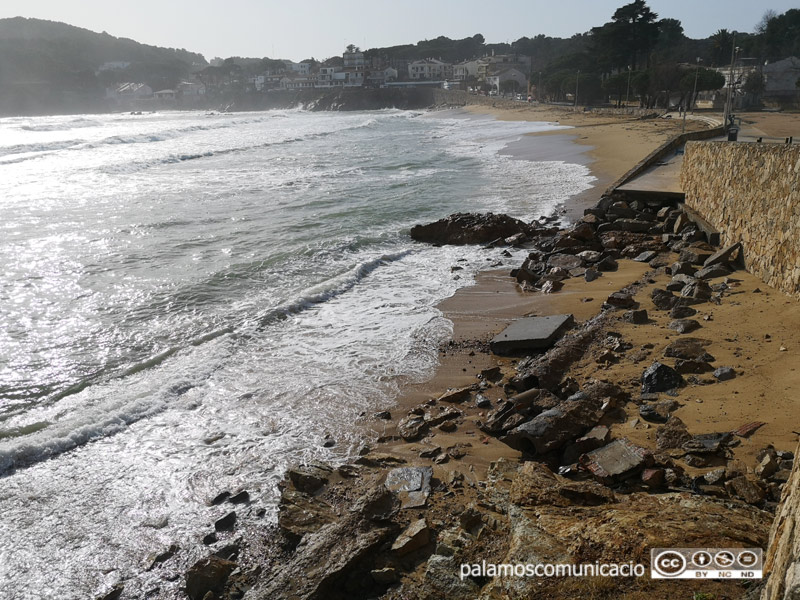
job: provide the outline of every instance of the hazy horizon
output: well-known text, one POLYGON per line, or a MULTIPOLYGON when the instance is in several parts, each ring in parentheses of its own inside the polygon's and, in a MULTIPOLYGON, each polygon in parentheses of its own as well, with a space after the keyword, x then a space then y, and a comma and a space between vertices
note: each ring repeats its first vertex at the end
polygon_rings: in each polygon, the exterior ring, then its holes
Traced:
MULTIPOLYGON (((203 54, 207 60, 230 56, 283 58, 297 61, 313 57, 321 60, 339 54, 350 43, 366 48, 411 44, 443 35, 455 39, 481 33, 488 43, 511 42, 524 36, 544 35, 564 38, 585 32, 610 20, 615 10, 629 2, 602 0, 576 0, 556 4, 539 0, 508 0, 500 6, 488 6, 475 0, 428 2, 410 0, 404 4, 355 1, 344 6, 315 0, 305 3, 302 11, 286 3, 231 0, 221 11, 218 4, 206 0, 178 0, 168 3, 140 0, 129 10, 97 0, 86 0, 77 7, 53 0, 6 0, 0 8, 0 18, 21 16, 56 21, 157 46, 182 48, 203 54)), ((775 0, 766 5, 757 6, 744 0, 709 0, 702 3, 688 0, 650 0, 647 5, 662 18, 680 19, 688 38, 706 38, 721 28, 751 33, 767 10, 782 13, 798 5, 790 0, 775 0)))

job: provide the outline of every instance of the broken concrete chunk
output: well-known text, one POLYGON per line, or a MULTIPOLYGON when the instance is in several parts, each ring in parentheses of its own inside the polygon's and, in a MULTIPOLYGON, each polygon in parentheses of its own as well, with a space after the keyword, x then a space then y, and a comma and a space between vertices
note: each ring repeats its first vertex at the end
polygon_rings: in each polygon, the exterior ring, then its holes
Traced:
POLYGON ((430 480, 433 472, 431 467, 401 467, 390 470, 385 481, 386 488, 395 494, 401 503, 401 508, 411 508, 424 506, 430 493, 430 480))
POLYGON ((742 243, 737 243, 722 249, 710 256, 704 261, 703 266, 706 267, 712 266, 717 264, 732 263, 736 262, 739 258, 742 248, 742 243))
POLYGON ((502 355, 529 350, 542 350, 550 347, 575 323, 572 314, 541 317, 531 317, 520 319, 514 322, 490 342, 490 348, 493 353, 502 355))
POLYGON ((690 439, 683 443, 682 448, 688 452, 699 454, 704 454, 715 453, 724 448, 731 439, 731 435, 728 431, 723 433, 714 433, 694 435, 690 439))
POLYGON ((694 276, 702 280, 713 279, 719 277, 724 277, 730 275, 731 269, 724 264, 716 264, 702 268, 694 276))
POLYGON ((640 471, 652 462, 652 456, 648 450, 638 446, 623 438, 614 441, 607 445, 583 455, 580 460, 580 464, 602 483, 609 483, 640 471))

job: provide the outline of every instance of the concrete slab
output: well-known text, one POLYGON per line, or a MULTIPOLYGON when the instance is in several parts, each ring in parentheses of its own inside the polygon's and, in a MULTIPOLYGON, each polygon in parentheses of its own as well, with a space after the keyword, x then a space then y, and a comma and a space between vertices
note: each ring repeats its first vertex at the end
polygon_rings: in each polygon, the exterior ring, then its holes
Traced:
POLYGON ((573 315, 569 314, 540 317, 531 317, 520 319, 514 322, 490 342, 490 348, 493 353, 501 355, 511 354, 528 350, 544 350, 552 346, 574 323, 573 315))
POLYGON ((649 451, 632 443, 624 437, 582 456, 580 460, 581 465, 595 476, 600 481, 607 482, 613 479, 621 478, 638 471, 649 465, 649 451))

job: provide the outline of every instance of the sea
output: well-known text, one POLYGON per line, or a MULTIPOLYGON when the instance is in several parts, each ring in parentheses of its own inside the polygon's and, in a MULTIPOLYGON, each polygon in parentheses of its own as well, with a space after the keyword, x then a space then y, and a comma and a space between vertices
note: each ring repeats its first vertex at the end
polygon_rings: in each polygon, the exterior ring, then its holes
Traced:
POLYGON ((437 350, 453 330, 436 305, 471 283, 479 270, 517 266, 521 258, 477 247, 435 247, 410 240, 409 227, 462 211, 499 212, 530 220, 549 214, 595 182, 583 159, 553 152, 556 137, 525 134, 569 128, 546 122, 507 122, 459 113, 391 110, 329 113, 280 110, 233 114, 190 112, 2 118, 0 127, 0 599, 95 598, 123 581, 125 598, 178 598, 182 569, 210 552, 200 541, 232 506, 210 504, 221 491, 248 490, 251 503, 236 509, 242 531, 276 521, 277 484, 287 466, 312 460, 347 461, 367 442, 363 422, 376 411, 389 408, 405 384, 430 379, 437 365, 437 350), (180 550, 163 565, 149 571, 153 555, 175 544, 180 550))

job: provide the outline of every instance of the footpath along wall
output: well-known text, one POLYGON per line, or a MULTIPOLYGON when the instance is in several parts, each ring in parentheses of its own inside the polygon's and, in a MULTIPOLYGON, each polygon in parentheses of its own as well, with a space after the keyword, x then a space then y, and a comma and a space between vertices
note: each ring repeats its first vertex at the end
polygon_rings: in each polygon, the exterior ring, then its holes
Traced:
POLYGON ((724 142, 687 142, 681 175, 681 184, 686 195, 685 204, 698 212, 721 233, 723 246, 743 242, 746 269, 769 285, 795 296, 800 296, 800 146, 791 145, 724 142))

